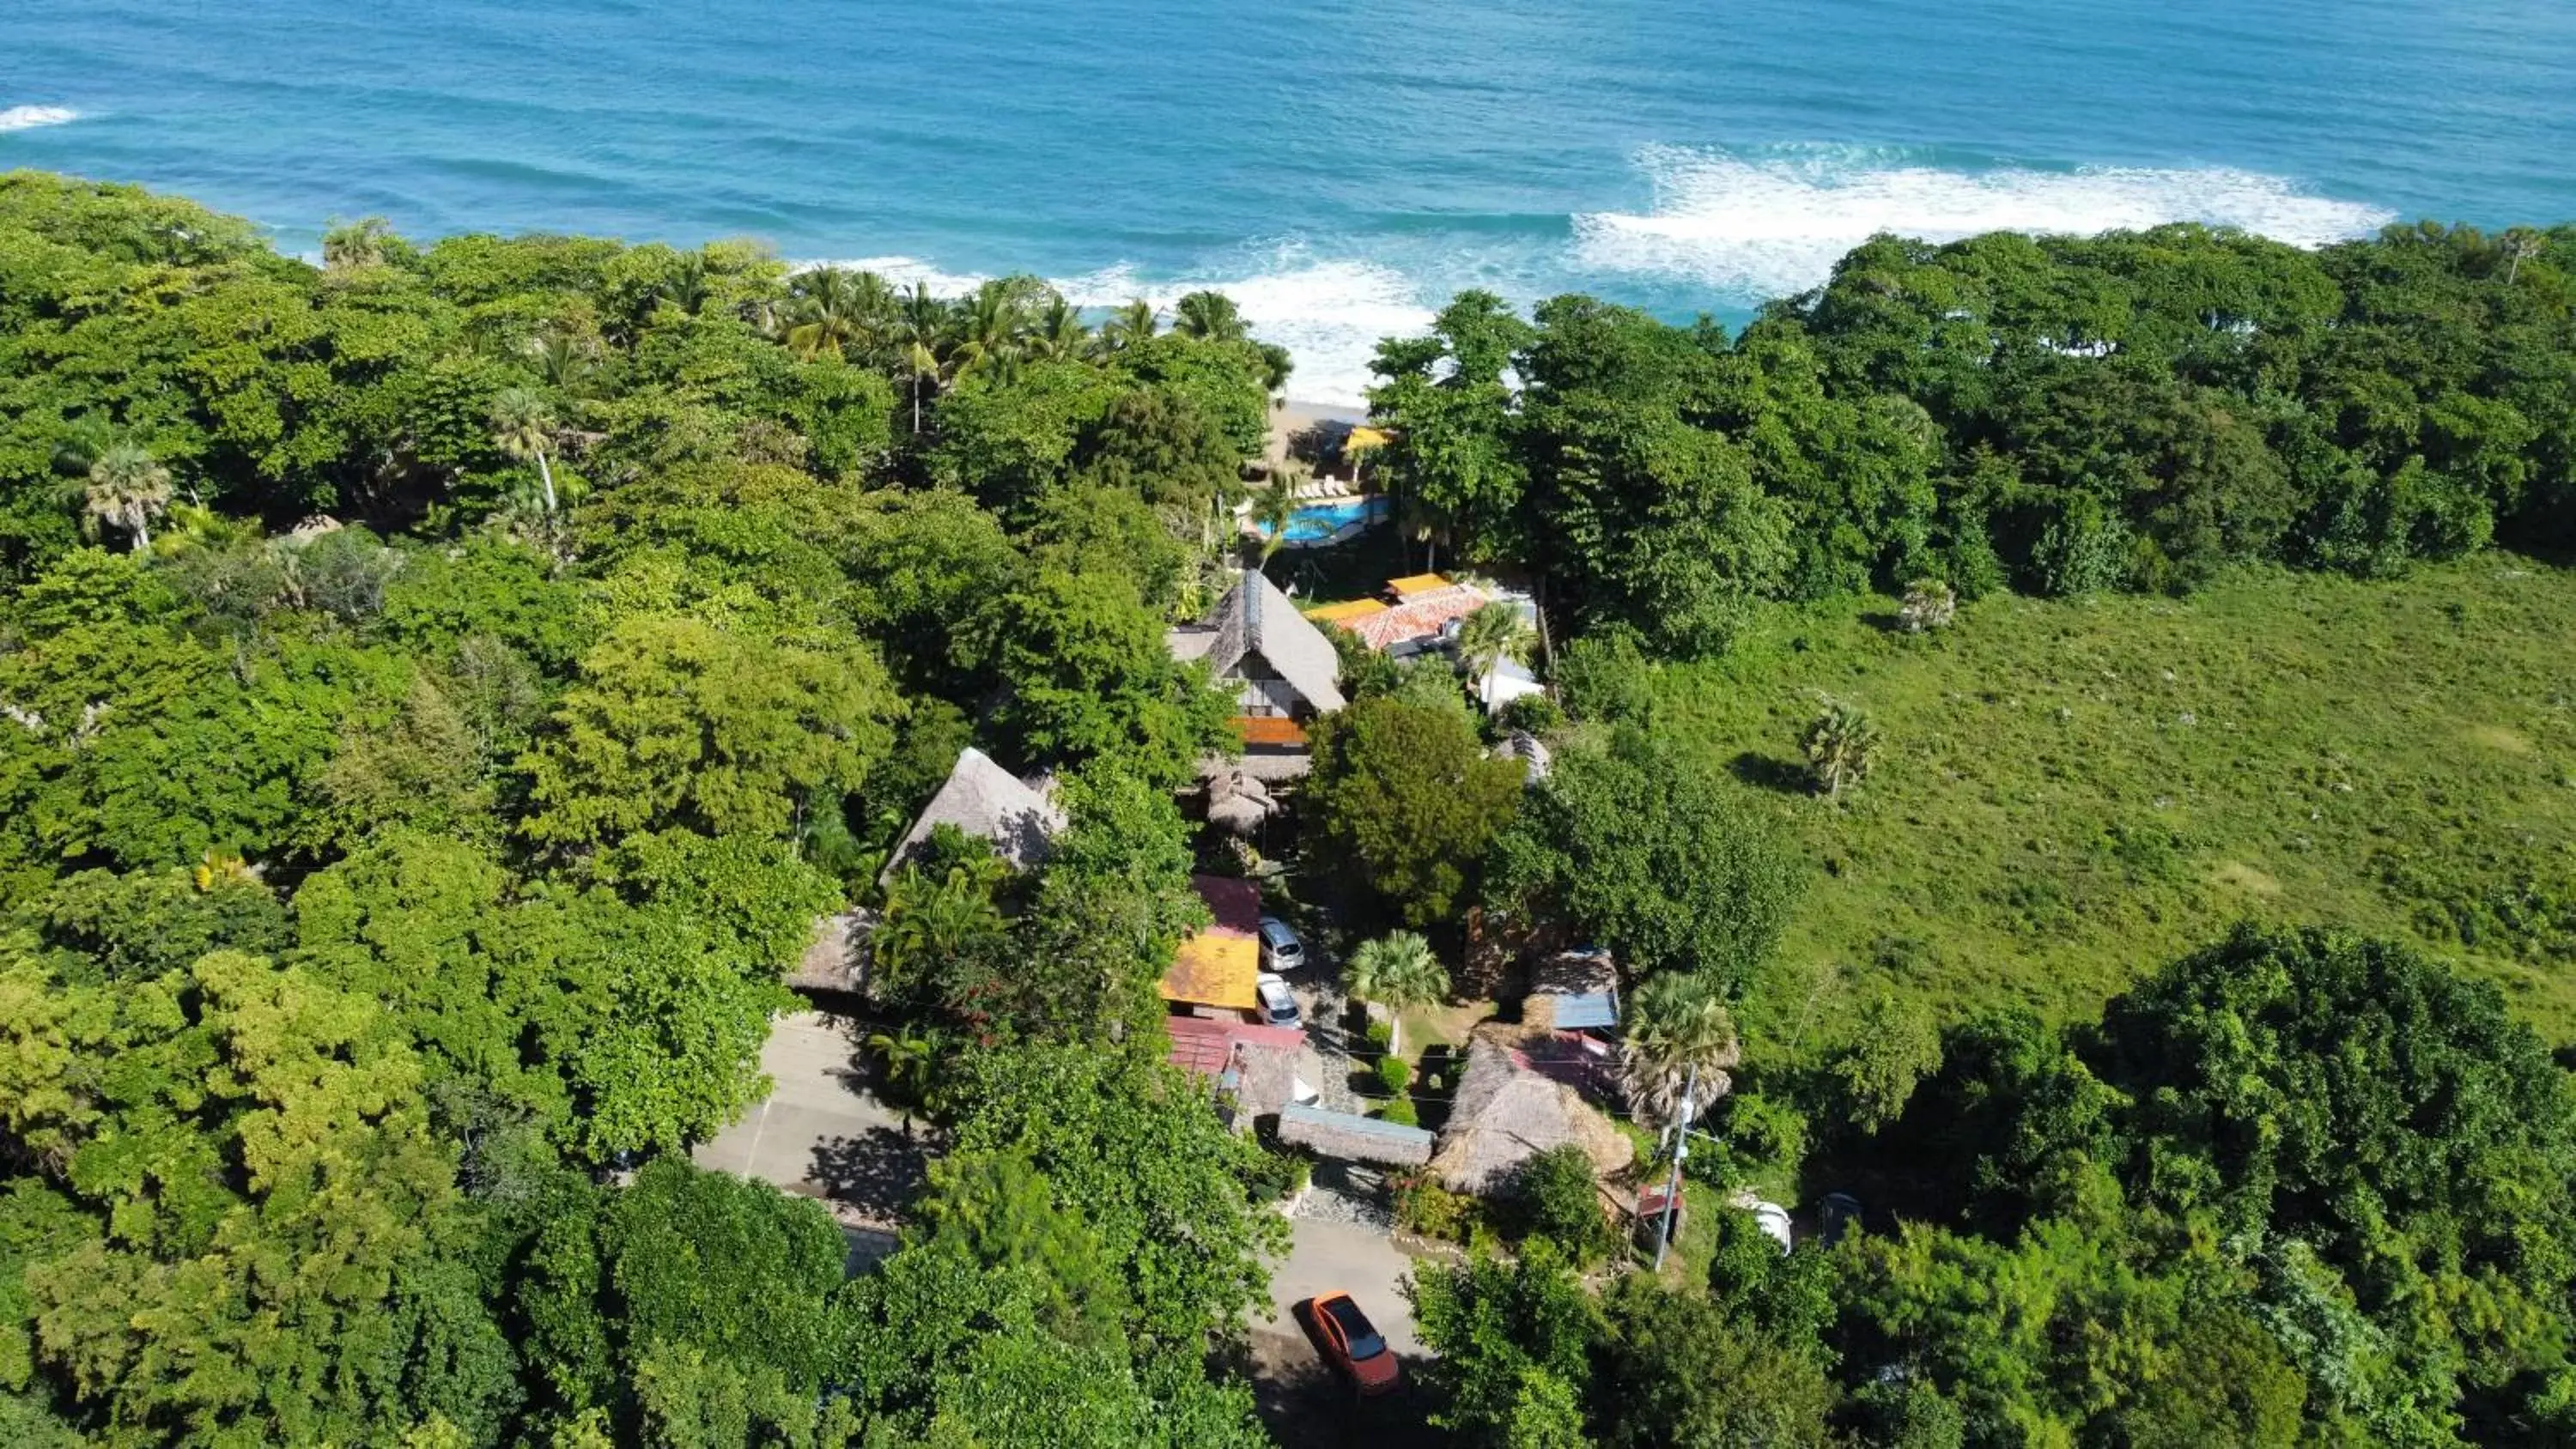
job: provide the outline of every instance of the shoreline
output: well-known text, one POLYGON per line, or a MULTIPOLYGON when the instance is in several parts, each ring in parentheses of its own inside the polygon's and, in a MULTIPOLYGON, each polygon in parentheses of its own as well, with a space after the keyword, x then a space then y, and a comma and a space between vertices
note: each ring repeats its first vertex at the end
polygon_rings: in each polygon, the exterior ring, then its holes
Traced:
POLYGON ((1344 431, 1367 422, 1367 408, 1363 405, 1327 403, 1284 398, 1274 400, 1270 412, 1267 439, 1263 457, 1266 466, 1276 470, 1289 456, 1292 438, 1310 430, 1344 431))

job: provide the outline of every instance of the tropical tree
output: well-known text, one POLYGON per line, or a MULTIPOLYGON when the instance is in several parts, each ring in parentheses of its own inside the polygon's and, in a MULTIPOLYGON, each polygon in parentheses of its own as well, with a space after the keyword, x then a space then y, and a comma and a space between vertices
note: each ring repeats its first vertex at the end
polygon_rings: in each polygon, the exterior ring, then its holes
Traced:
POLYGON ((894 308, 894 295, 877 273, 821 266, 797 275, 790 284, 785 341, 792 350, 809 360, 819 356, 843 357, 850 351, 863 349, 873 340, 894 308))
POLYGON ((917 866, 907 865, 888 890, 881 922, 869 940, 873 963, 887 990, 899 994, 917 983, 925 969, 954 958, 1001 933, 1003 921, 992 894, 1004 868, 989 855, 951 866, 937 881, 924 876, 917 866))
POLYGON ((84 487, 84 507, 91 519, 124 530, 132 536, 131 550, 139 553, 150 546, 149 523, 167 507, 173 493, 172 475, 140 445, 129 441, 110 445, 91 462, 84 487))
POLYGON ((562 328, 548 327, 533 335, 525 346, 526 355, 548 387, 556 392, 569 394, 593 371, 596 348, 591 341, 562 328))
POLYGON ((1137 298, 1115 309, 1101 324, 1096 334, 1096 345, 1104 354, 1113 354, 1156 336, 1158 311, 1148 300, 1137 298))
POLYGON ((1877 761, 1881 743, 1880 733, 1869 717, 1847 702, 1829 700, 1806 734, 1804 748, 1815 783, 1830 796, 1837 796, 1845 785, 1865 778, 1877 761))
POLYGON ((535 463, 540 473, 545 510, 549 516, 558 511, 558 498, 547 454, 558 426, 558 418, 546 400, 532 389, 512 386, 495 395, 487 414, 495 446, 514 461, 535 463))
POLYGON ((900 367, 910 384, 912 433, 920 434, 924 382, 929 383, 934 394, 947 366, 942 352, 948 335, 949 306, 931 294, 926 282, 916 281, 912 291, 904 296, 897 311, 896 334, 900 367))
POLYGON ((1524 659, 1535 634, 1516 606, 1498 600, 1482 606, 1461 620, 1456 645, 1458 662, 1471 680, 1482 680, 1503 658, 1524 659))
POLYGON ((1079 310, 1059 294, 1051 296, 1043 310, 1030 320, 1023 341, 1023 347, 1029 358, 1044 360, 1069 360, 1081 358, 1089 349, 1093 340, 1090 330, 1081 320, 1079 310))
POLYGON ((1741 1043, 1730 1012, 1717 992, 1700 979, 1680 972, 1658 976, 1636 991, 1628 1004, 1618 1076, 1634 1116, 1643 1124, 1673 1120, 1686 1090, 1698 1106, 1715 1100, 1731 1090, 1730 1070, 1741 1061, 1741 1043))
POLYGON ((956 375, 990 374, 1006 380, 1024 355, 1024 341, 1032 321, 1026 301, 1027 284, 1010 277, 985 281, 954 310, 950 346, 952 369, 956 375))
POLYGON ((1298 510, 1298 501, 1285 483, 1274 481, 1272 486, 1260 492, 1253 505, 1253 519, 1264 532, 1259 564, 1265 573, 1268 563, 1285 546, 1290 526, 1298 510))
POLYGON ((1185 295, 1177 301, 1174 331, 1180 335, 1212 341, 1240 341, 1246 338, 1246 328, 1236 304, 1222 293, 1202 289, 1185 295))
POLYGON ((943 1044, 934 1036, 902 1031, 872 1033, 866 1040, 866 1049, 880 1060, 888 1097, 901 1112, 904 1131, 909 1135, 914 1109, 927 1101, 943 1044))
POLYGON ((1387 1009, 1396 1034, 1390 1038, 1392 1047, 1400 1052, 1400 1014, 1404 1009, 1436 1005, 1447 998, 1451 979, 1424 936, 1413 931, 1399 930, 1361 944, 1345 966, 1344 985, 1349 996, 1387 1009))

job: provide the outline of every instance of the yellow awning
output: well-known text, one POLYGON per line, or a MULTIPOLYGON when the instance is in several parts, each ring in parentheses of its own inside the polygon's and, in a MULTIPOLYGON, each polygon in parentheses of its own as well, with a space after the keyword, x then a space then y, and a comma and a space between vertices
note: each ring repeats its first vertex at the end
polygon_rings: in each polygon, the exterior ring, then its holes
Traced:
POLYGON ((1390 434, 1378 428, 1362 426, 1353 428, 1346 436, 1343 443, 1343 452, 1347 454, 1384 448, 1392 441, 1390 434))
POLYGON ((1453 583, 1444 576, 1433 573, 1390 580, 1387 586, 1388 590, 1400 598, 1451 587, 1453 583))
POLYGON ((1381 600, 1365 599, 1321 606, 1304 611, 1304 616, 1312 622, 1341 625, 1385 611, 1389 606, 1381 600))
POLYGON ((1185 940, 1178 949, 1175 960, 1158 985, 1158 994, 1167 1001, 1249 1011, 1257 1009, 1258 942, 1252 937, 1228 930, 1210 929, 1185 940))

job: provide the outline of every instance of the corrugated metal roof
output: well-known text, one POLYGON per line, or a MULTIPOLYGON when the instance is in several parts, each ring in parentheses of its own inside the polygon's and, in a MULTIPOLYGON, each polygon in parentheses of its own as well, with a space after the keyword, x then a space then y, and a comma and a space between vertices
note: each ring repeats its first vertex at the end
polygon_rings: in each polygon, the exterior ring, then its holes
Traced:
POLYGON ((1615 994, 1606 991, 1563 996, 1554 1000, 1553 1025, 1561 1031, 1615 1027, 1619 1019, 1615 994))

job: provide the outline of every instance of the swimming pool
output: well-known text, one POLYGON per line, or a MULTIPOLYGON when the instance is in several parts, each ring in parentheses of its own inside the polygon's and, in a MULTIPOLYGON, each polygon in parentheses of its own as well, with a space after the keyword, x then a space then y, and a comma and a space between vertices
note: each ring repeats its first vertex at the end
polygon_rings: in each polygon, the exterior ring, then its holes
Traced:
MULTIPOLYGON (((1318 546, 1343 541, 1348 535, 1389 516, 1390 502, 1383 494, 1315 502, 1299 506, 1290 517, 1283 542, 1285 547, 1318 546)), ((1266 540, 1270 530, 1256 521, 1251 526, 1256 534, 1266 540)))

